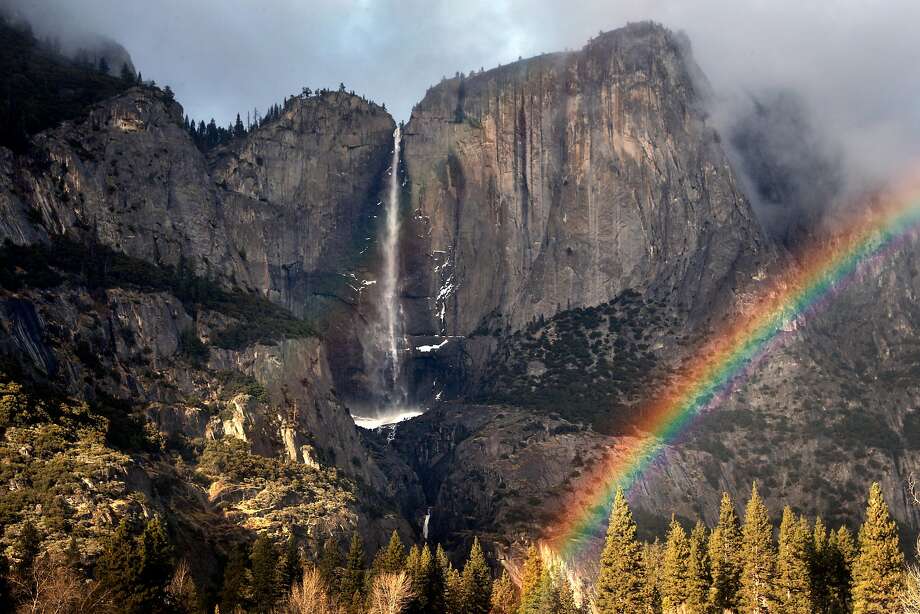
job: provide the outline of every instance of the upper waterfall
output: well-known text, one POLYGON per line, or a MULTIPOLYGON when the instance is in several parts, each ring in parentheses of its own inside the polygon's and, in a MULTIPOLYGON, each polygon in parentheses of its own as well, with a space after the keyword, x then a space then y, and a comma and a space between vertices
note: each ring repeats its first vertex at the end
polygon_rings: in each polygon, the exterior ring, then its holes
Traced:
POLYGON ((371 377, 372 390, 375 401, 372 407, 361 408, 359 416, 355 416, 355 423, 366 428, 375 428, 400 421, 419 414, 419 408, 409 407, 409 397, 403 362, 404 350, 407 344, 403 322, 403 312, 400 300, 400 239, 401 227, 400 208, 401 182, 400 173, 401 129, 398 125, 393 134, 393 147, 384 207, 384 219, 379 231, 379 252, 380 258, 379 283, 380 292, 377 297, 376 318, 370 329, 371 337, 365 341, 364 350, 365 364, 371 377))
POLYGON ((399 210, 399 194, 400 190, 399 169, 401 134, 401 127, 397 125, 393 137, 394 142, 387 197, 385 223, 382 244, 383 266, 381 285, 381 313, 383 322, 385 359, 384 369, 386 390, 382 391, 389 406, 404 407, 406 400, 406 392, 400 366, 399 345, 402 340, 401 311, 398 292, 399 270, 399 259, 398 254, 400 227, 399 210))

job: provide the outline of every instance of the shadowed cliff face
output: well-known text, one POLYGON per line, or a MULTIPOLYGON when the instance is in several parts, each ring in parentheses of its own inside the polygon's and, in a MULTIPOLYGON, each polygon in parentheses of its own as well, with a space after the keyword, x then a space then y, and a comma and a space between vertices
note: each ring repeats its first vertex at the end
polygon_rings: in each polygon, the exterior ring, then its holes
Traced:
POLYGON ((211 164, 215 181, 223 190, 231 242, 245 253, 245 267, 254 284, 275 301, 304 314, 319 297, 355 301, 356 297, 342 278, 345 273, 368 264, 361 258, 372 236, 381 182, 386 171, 395 123, 385 109, 344 92, 332 92, 290 104, 279 119, 257 130, 247 138, 214 153, 211 164))
POLYGON ((465 336, 479 327, 517 329, 532 319, 572 307, 602 304, 628 287, 669 292, 684 309, 702 315, 730 296, 737 283, 749 279, 765 257, 765 243, 747 202, 738 189, 715 132, 707 127, 691 75, 696 69, 673 36, 658 25, 637 24, 602 35, 578 52, 543 56, 479 74, 448 80, 431 89, 414 111, 406 130, 405 158, 411 186, 414 233, 406 244, 417 274, 406 280, 407 303, 420 303, 411 313, 428 320, 414 323, 415 331, 465 336))

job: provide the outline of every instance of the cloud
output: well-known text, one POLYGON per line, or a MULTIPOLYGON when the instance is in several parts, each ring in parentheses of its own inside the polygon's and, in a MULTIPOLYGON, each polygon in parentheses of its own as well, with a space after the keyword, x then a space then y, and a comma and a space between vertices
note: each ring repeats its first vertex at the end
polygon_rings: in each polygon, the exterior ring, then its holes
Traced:
POLYGON ((581 46, 599 30, 615 29, 629 21, 652 19, 689 34, 697 60, 727 109, 749 94, 775 88, 791 89, 800 97, 823 139, 841 147, 846 176, 884 177, 920 154, 920 73, 914 64, 920 55, 916 26, 920 21, 920 3, 915 0, 827 0, 819 3, 796 0, 651 0, 627 2, 608 0, 262 0, 3 0, 26 15, 38 31, 95 32, 112 37, 127 47, 144 76, 172 87, 190 115, 198 119, 214 117, 224 124, 253 107, 263 108, 304 87, 337 87, 338 83, 385 104, 398 119, 408 119, 411 108, 441 76, 506 63, 518 57, 581 46))

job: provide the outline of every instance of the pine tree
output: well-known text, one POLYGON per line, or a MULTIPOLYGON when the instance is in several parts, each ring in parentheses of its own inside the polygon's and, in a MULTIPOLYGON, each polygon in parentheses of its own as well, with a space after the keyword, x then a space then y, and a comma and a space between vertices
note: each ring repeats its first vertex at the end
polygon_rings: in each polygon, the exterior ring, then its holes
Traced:
POLYGON ((108 60, 104 57, 100 57, 97 66, 100 73, 107 75, 109 74, 110 68, 108 60))
POLYGON ((852 569, 856 556, 856 546, 853 536, 845 526, 841 526, 836 532, 830 531, 827 548, 828 602, 827 612, 834 614, 847 614, 852 611, 850 590, 852 577, 852 569))
POLYGON ((358 533, 353 532, 340 583, 343 602, 353 607, 363 603, 365 582, 365 553, 362 539, 358 533))
POLYGON ((811 588, 815 611, 821 614, 829 613, 830 603, 830 591, 832 583, 830 560, 832 550, 826 526, 821 518, 817 517, 814 524, 810 550, 810 559, 809 563, 811 588))
POLYGON ((559 614, 580 614, 580 609, 576 604, 574 591, 568 580, 561 572, 554 577, 554 583, 555 601, 557 605, 557 610, 559 614))
POLYGON ((412 598, 406 610, 410 614, 421 614, 429 611, 429 607, 432 601, 432 592, 435 572, 433 557, 426 543, 422 549, 413 544, 405 561, 405 570, 409 577, 412 594, 412 598))
POLYGON ((507 571, 503 570, 501 576, 494 582, 491 597, 491 614, 513 614, 517 611, 518 603, 516 588, 507 571))
POLYGON ((623 612, 639 612, 642 607, 641 597, 643 590, 641 548, 636 539, 636 527, 622 490, 618 488, 610 516, 605 543, 601 557, 600 568, 595 588, 596 599, 595 603, 597 614, 611 614, 623 612))
POLYGON ((102 587, 125 612, 160 612, 166 600, 166 587, 172 576, 172 551, 165 530, 159 520, 155 518, 147 523, 140 537, 134 537, 125 521, 121 522, 115 532, 105 542, 103 552, 96 564, 96 575, 102 587))
POLYGON ((31 572, 33 565, 41 550, 42 537, 32 522, 27 520, 23 524, 16 542, 15 551, 17 561, 14 568, 16 575, 22 578, 27 577, 31 572))
POLYGON ((528 550, 522 570, 521 587, 521 603, 527 603, 539 584, 543 570, 543 562, 538 548, 532 544, 528 550))
POLYGON ((397 531, 394 530, 386 547, 378 552, 372 564, 371 576, 376 576, 385 573, 397 573, 402 569, 406 559, 406 555, 405 548, 401 541, 397 531))
POLYGON ((232 613, 244 607, 249 589, 246 561, 246 555, 242 547, 237 547, 232 551, 224 568, 223 579, 219 601, 220 612, 232 613))
POLYGON ((661 593, 662 601, 662 609, 666 613, 682 611, 688 599, 689 583, 688 563, 689 559, 689 542, 685 530, 673 517, 669 529, 663 560, 661 593))
POLYGON ((283 592, 286 593, 294 583, 302 578, 303 572, 303 566, 300 549, 296 539, 292 533, 287 540, 284 553, 279 566, 278 574, 281 587, 283 592))
POLYGON ((264 613, 268 612, 273 608, 279 597, 278 591, 279 583, 277 563, 278 556, 271 539, 261 534, 253 544, 250 556, 250 564, 252 575, 252 583, 253 605, 256 612, 264 613))
POLYGON ((472 614, 488 614, 490 608, 492 585, 491 571, 486 561, 478 538, 474 538, 469 557, 464 566, 462 576, 462 589, 465 605, 465 612, 472 614))
POLYGON ((775 554, 772 537, 773 529, 767 510, 757 490, 755 482, 752 488, 752 493, 746 509, 745 520, 742 532, 742 560, 743 564, 740 589, 742 608, 744 612, 753 614, 767 612, 772 595, 775 566, 775 554))
POLYGON ((326 585, 332 587, 338 587, 337 578, 338 572, 342 564, 342 558, 338 543, 331 536, 324 541, 319 559, 318 570, 326 585))
POLYGON ((853 614, 872 614, 895 611, 904 587, 904 557, 900 550, 897 528, 891 517, 878 483, 872 483, 866 513, 866 519, 859 532, 858 543, 858 554, 852 567, 852 596, 853 614))
POLYGON ((127 62, 123 62, 120 71, 120 78, 127 83, 131 84, 135 82, 135 76, 128 65, 127 62))
POLYGON ((244 136, 246 132, 245 128, 241 120, 240 114, 237 113, 235 122, 233 128, 233 136, 238 138, 244 136))
POLYGON ((723 493, 720 506, 719 520, 709 539, 708 549, 711 571, 711 584, 709 592, 709 601, 711 608, 718 612, 727 610, 734 611, 738 610, 742 566, 740 555, 742 547, 742 539, 740 523, 732 501, 728 493, 723 493))
POLYGON ((687 614, 704 614, 707 608, 710 579, 710 566, 707 548, 707 529, 699 520, 690 535, 689 544, 687 605, 687 614))
POLYGON ((809 541, 814 538, 805 518, 797 519, 789 506, 785 506, 779 532, 779 544, 777 562, 777 584, 776 599, 782 612, 790 614, 810 614, 814 610, 809 562, 811 558, 809 541))
POLYGON ((173 550, 164 527, 158 517, 154 517, 145 526, 140 539, 139 550, 141 561, 141 569, 139 577, 140 586, 137 592, 143 609, 147 608, 151 611, 158 611, 161 604, 166 601, 166 589, 172 577, 174 569, 173 550))
POLYGON ((443 583, 443 611, 447 614, 462 614, 464 611, 464 600, 462 580, 460 574, 452 565, 442 547, 439 544, 436 551, 436 561, 440 577, 443 583))
POLYGON ((642 544, 642 577, 644 578, 642 600, 649 612, 661 612, 661 604, 662 565, 664 554, 663 545, 657 539, 652 543, 642 544))

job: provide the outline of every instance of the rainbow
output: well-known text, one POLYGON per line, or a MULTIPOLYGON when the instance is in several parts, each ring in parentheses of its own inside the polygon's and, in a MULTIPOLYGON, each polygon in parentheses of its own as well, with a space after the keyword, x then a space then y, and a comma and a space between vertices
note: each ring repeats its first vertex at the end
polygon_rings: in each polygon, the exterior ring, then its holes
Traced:
POLYGON ((619 442, 599 464, 586 473, 563 508, 564 514, 546 530, 544 541, 563 560, 575 561, 581 552, 605 527, 616 489, 629 490, 670 443, 674 442, 698 416, 715 408, 756 363, 778 345, 799 319, 822 308, 873 264, 889 256, 920 230, 920 173, 916 173, 887 192, 883 202, 874 202, 864 207, 862 213, 832 239, 797 252, 798 267, 767 282, 755 293, 748 309, 711 336, 696 354, 693 362, 673 377, 635 421, 637 435, 619 442))

